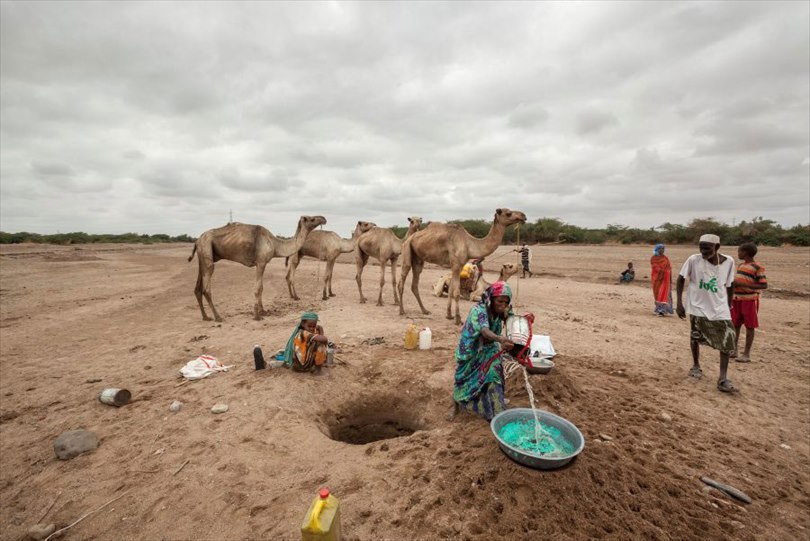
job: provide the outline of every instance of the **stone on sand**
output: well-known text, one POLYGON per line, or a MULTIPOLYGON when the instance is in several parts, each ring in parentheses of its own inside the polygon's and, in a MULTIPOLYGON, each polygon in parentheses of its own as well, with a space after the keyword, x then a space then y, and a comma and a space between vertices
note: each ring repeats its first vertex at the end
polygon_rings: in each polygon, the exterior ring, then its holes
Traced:
POLYGON ((87 451, 95 450, 98 446, 98 439, 95 433, 82 429, 63 432, 57 437, 53 445, 56 456, 62 460, 66 460, 71 459, 87 451))
POLYGON ((27 534, 28 538, 34 541, 42 541, 50 535, 56 530, 55 524, 36 524, 28 529, 27 534))
POLYGON ((216 404, 211 408, 211 412, 217 414, 224 413, 228 411, 228 405, 223 403, 218 403, 220 404, 216 404))

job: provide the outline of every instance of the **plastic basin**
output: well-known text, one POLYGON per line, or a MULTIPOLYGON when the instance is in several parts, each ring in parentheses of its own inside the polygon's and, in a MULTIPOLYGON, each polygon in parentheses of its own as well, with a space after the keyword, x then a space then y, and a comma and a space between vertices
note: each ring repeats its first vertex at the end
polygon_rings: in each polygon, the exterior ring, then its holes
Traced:
POLYGON ((532 408, 515 408, 501 412, 492 419, 490 425, 493 433, 502 451, 510 458, 521 464, 535 469, 548 470, 563 467, 574 459, 584 448, 585 440, 578 428, 572 423, 564 418, 543 410, 537 410, 537 417, 544 425, 556 427, 565 439, 570 443, 574 450, 570 455, 559 457, 546 457, 512 446, 501 439, 499 435, 500 429, 509 422, 521 420, 532 420, 534 416, 532 408))

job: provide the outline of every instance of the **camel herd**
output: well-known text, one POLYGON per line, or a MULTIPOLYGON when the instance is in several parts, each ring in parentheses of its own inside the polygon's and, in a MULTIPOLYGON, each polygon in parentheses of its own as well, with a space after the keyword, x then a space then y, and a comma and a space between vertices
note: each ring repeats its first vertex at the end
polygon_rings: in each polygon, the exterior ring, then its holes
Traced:
POLYGON ((290 297, 299 300, 294 283, 296 269, 303 256, 316 258, 327 263, 323 286, 323 300, 334 295, 331 288, 332 273, 335 261, 341 253, 355 253, 356 277, 361 304, 366 302, 362 289, 362 272, 370 257, 377 259, 381 265, 380 284, 377 305, 383 306, 382 294, 385 283, 385 266, 390 263, 394 301, 399 304, 400 314, 404 314, 403 295, 406 277, 412 271, 411 289, 423 314, 429 314, 422 302, 419 292, 419 279, 425 263, 433 263, 450 269, 451 273, 448 296, 447 317, 461 323, 459 310, 460 274, 463 265, 470 259, 489 256, 500 246, 506 229, 509 225, 527 222, 524 212, 501 208, 496 210, 492 226, 484 238, 473 237, 459 225, 430 222, 422 229, 422 218, 415 216, 408 218, 409 227, 404 239, 399 239, 390 229, 377 227, 373 222, 358 221, 350 239, 344 239, 334 232, 313 229, 326 223, 324 216, 301 216, 294 237, 282 240, 262 226, 236 223, 206 231, 196 241, 189 261, 197 254, 199 268, 195 292, 203 320, 210 320, 203 305, 204 295, 216 321, 223 321, 214 306, 211 294, 211 281, 215 262, 223 259, 237 262, 249 267, 256 267, 256 278, 254 290, 254 319, 260 319, 265 313, 262 303, 264 269, 273 257, 287 257, 286 280, 290 297), (402 260, 399 284, 396 277, 396 267, 401 254, 402 260))

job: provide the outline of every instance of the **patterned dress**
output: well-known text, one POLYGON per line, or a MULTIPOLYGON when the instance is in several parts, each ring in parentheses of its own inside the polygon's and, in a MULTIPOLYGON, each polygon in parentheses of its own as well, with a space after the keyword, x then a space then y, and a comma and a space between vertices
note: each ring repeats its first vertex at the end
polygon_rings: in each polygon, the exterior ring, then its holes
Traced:
POLYGON ((293 341, 293 349, 294 353, 292 361, 292 366, 293 370, 302 372, 309 371, 316 366, 324 366, 327 356, 327 345, 313 340, 316 335, 305 330, 301 329, 293 341))
POLYGON ((456 362, 455 383, 453 397, 460 407, 490 420, 498 413, 505 409, 504 398, 504 382, 503 369, 500 357, 489 363, 490 359, 500 351, 499 343, 486 340, 481 333, 482 329, 487 328, 497 335, 501 334, 504 325, 503 320, 488 313, 489 296, 485 295, 486 300, 473 306, 462 330, 462 334, 455 354, 456 362))

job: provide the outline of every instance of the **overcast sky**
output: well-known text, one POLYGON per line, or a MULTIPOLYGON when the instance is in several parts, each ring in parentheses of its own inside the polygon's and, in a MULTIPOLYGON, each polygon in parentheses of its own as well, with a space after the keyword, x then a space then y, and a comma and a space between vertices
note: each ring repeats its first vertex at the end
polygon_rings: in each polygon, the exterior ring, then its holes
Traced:
POLYGON ((4 2, 0 6, 0 227, 1 231, 200 234, 229 220, 266 225, 274 234, 291 235, 301 214, 324 214, 328 228, 346 236, 359 218, 386 226, 407 224, 407 215, 437 221, 465 218, 491 219, 497 206, 525 211, 530 221, 552 216, 587 228, 618 224, 647 227, 711 216, 729 223, 762 215, 789 226, 810 221, 810 2, 728 2, 310 3, 4 2))

